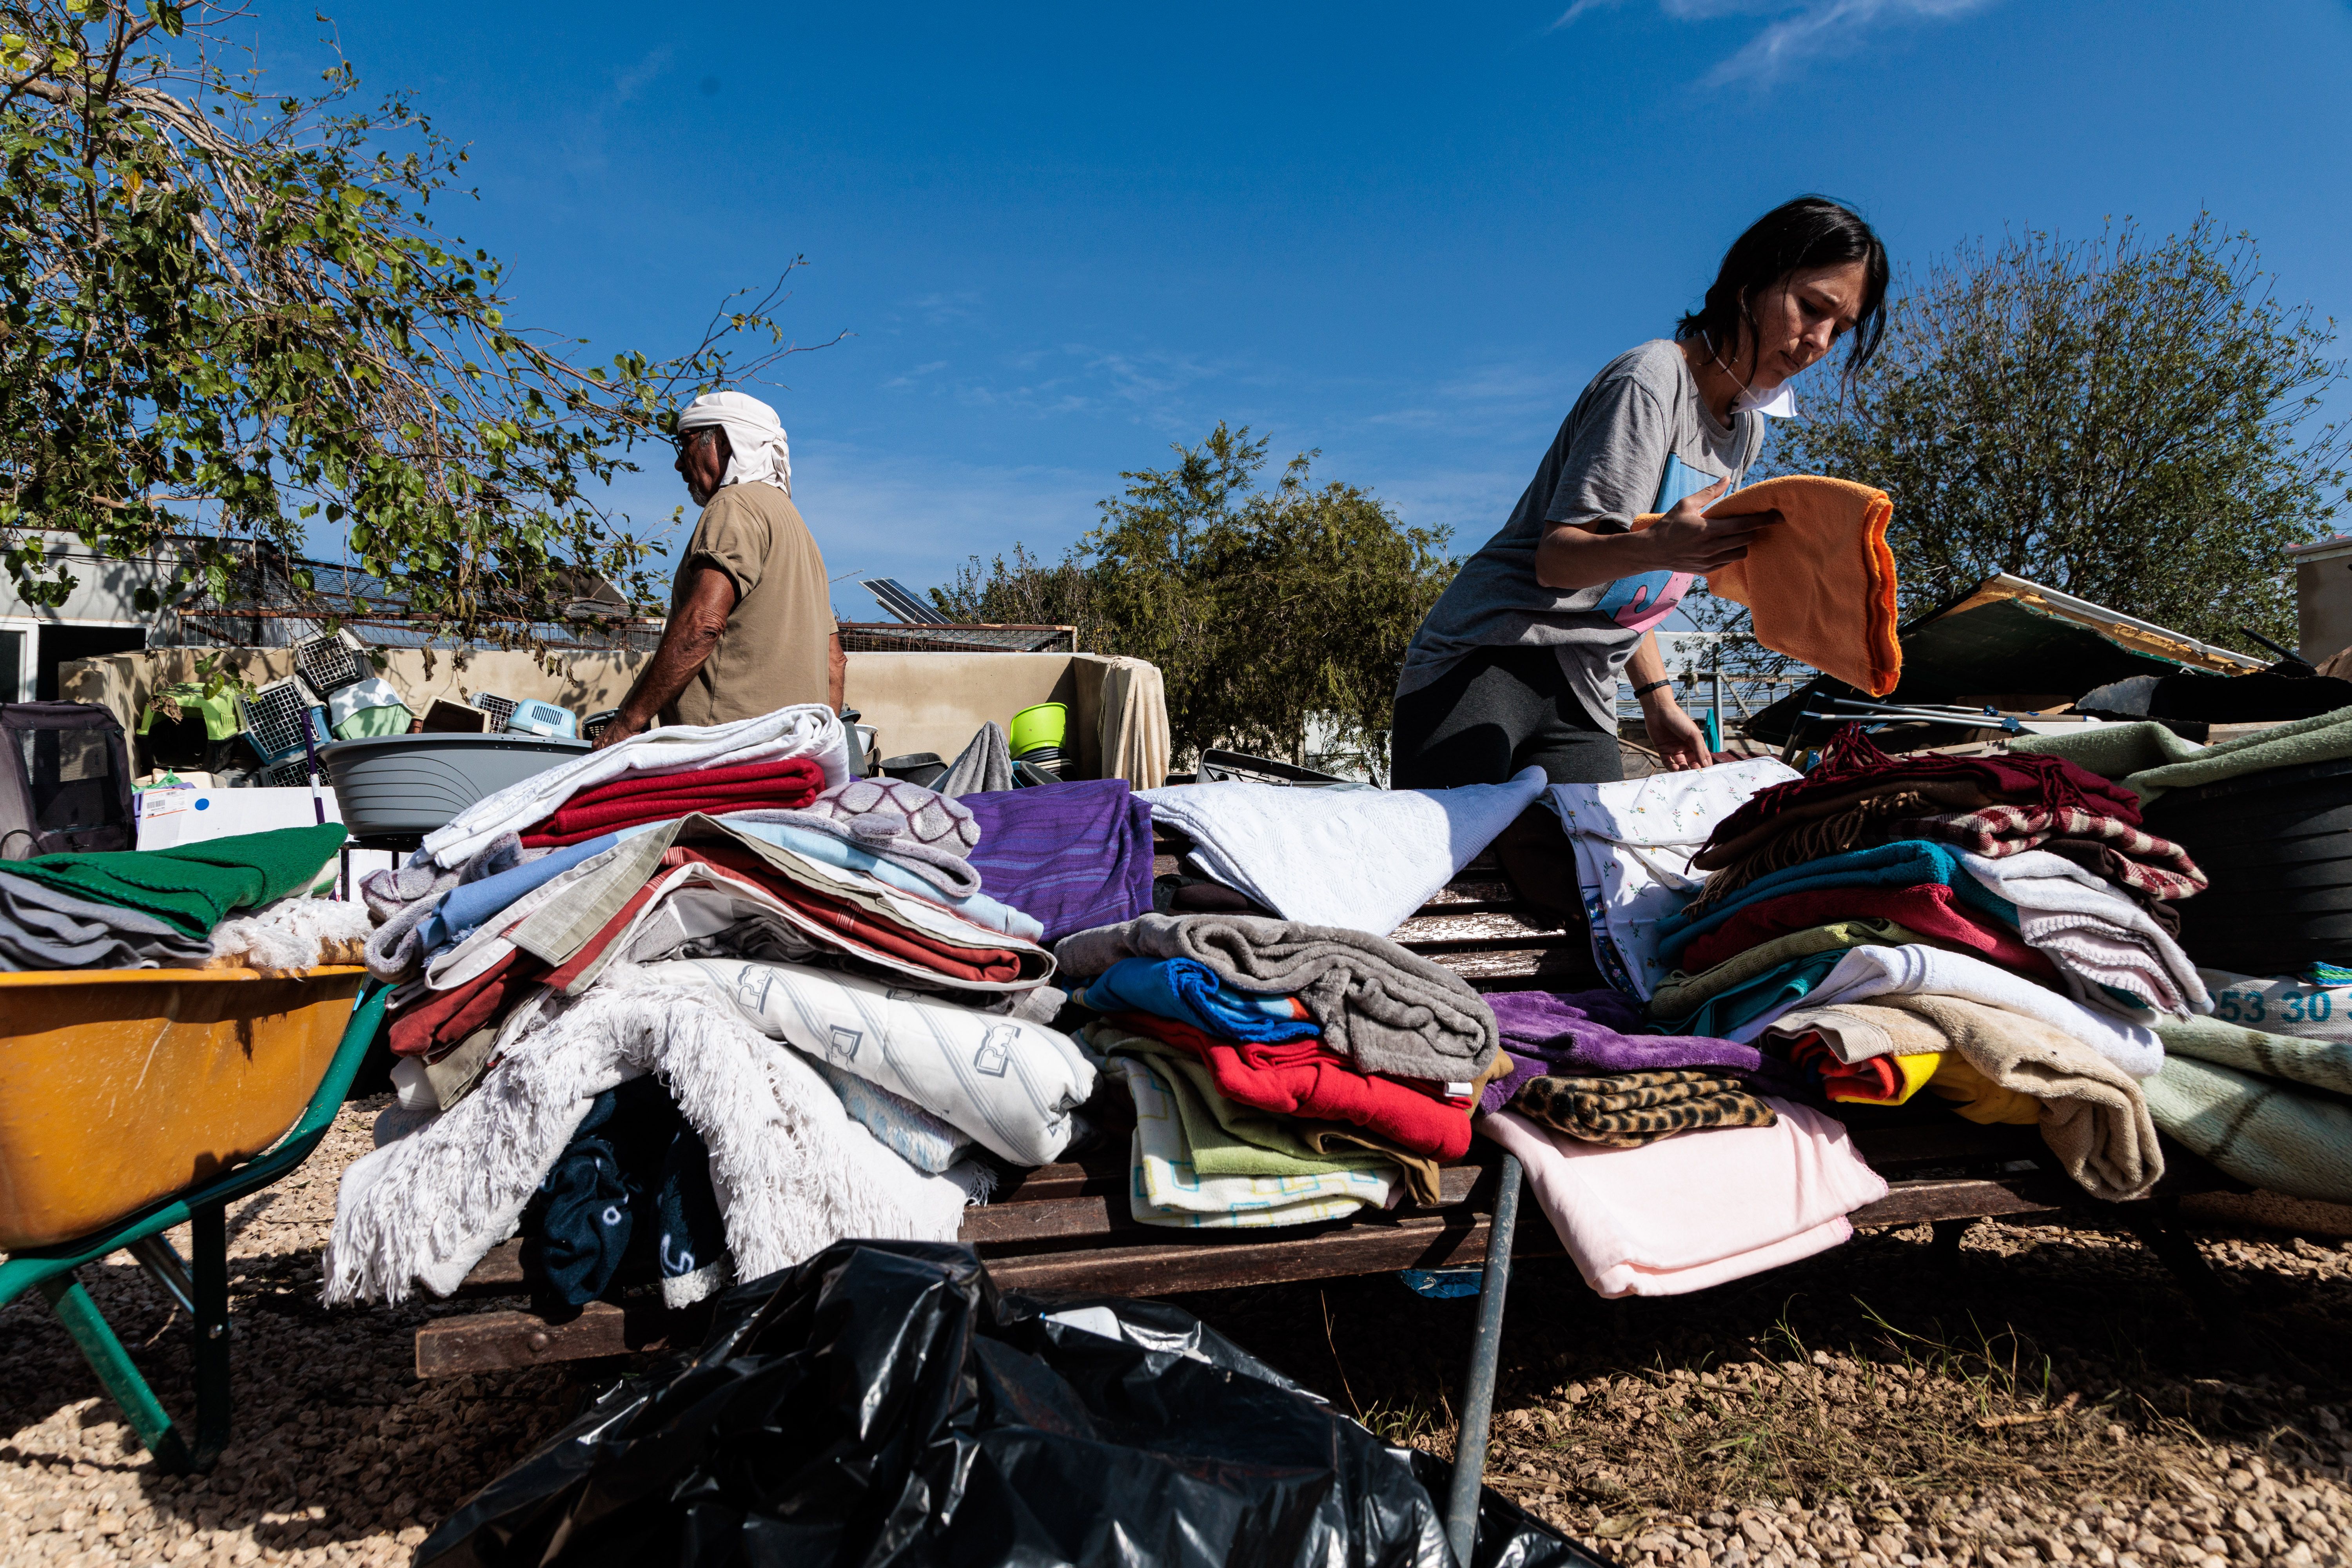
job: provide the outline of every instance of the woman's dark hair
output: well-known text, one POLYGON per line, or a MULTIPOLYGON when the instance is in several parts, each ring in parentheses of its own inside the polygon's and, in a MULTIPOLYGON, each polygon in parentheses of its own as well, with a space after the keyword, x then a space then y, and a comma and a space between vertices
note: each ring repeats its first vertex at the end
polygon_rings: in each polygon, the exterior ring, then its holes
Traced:
POLYGON ((1682 316, 1675 331, 1677 342, 1703 339, 1718 351, 1727 353, 1738 341, 1738 325, 1744 318, 1754 331, 1753 300, 1792 272, 1861 261, 1865 270, 1864 294, 1845 366, 1849 376, 1861 368, 1875 352, 1884 334, 1889 268, 1885 247, 1866 221, 1847 206, 1821 195, 1803 195, 1780 205, 1752 224, 1730 247, 1699 310, 1682 316))

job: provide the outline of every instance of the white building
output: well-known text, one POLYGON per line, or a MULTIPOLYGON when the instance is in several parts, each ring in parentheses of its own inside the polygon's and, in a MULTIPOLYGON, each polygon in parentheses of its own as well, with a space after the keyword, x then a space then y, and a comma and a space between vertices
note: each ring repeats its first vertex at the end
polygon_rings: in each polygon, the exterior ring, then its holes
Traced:
POLYGON ((57 698, 58 663, 179 641, 172 612, 142 613, 134 608, 136 593, 143 586, 162 590, 171 576, 167 560, 114 561, 100 556, 73 535, 32 531, 25 537, 43 539, 51 563, 67 564, 79 583, 62 606, 53 609, 26 604, 12 575, 0 571, 0 701, 49 700, 57 698))

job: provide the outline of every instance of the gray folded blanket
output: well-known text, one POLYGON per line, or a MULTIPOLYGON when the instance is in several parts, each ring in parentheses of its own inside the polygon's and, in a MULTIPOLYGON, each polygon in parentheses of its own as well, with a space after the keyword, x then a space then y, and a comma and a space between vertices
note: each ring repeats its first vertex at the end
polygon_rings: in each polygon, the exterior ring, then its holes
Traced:
POLYGON ((1258 993, 1295 994, 1321 1029, 1324 1044, 1352 1059, 1360 1070, 1429 1080, 1463 1081, 1483 1076, 1498 1048, 1498 1026, 1485 999, 1458 974, 1370 932, 1294 923, 1265 917, 1212 913, 1178 916, 1153 914, 1067 936, 1054 950, 1063 973, 1092 978, 1126 957, 1187 958, 1200 963, 1240 988, 1258 993))
POLYGON ((2188 1057, 2232 1068, 2243 1072, 2290 1080, 2340 1094, 2352 1095, 2352 1043, 2269 1034, 2205 1016, 2177 1021, 2163 1021, 2156 1030, 2169 1056, 2188 1057))
POLYGON ((142 911, 79 899, 30 879, 0 873, 0 971, 203 967, 212 953, 205 938, 190 938, 174 927, 142 911))
POLYGON ((2352 1107, 2338 1096, 2190 1057, 2168 1057, 2158 1075, 2141 1084, 2155 1125, 2229 1174, 2259 1188, 2326 1202, 2352 1205, 2352 1107))
POLYGON ((373 976, 392 984, 412 977, 425 958, 417 928, 448 892, 459 886, 496 875, 549 851, 523 849, 517 834, 510 832, 499 836, 456 869, 442 868, 421 853, 406 866, 370 874, 358 884, 362 899, 378 926, 367 942, 364 962, 373 976))

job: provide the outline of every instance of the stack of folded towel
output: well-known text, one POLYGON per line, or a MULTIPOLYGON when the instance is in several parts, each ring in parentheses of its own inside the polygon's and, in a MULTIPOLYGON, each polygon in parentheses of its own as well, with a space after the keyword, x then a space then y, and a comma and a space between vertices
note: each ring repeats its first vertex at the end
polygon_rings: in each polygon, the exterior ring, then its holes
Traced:
POLYGON ((1244 1226, 1311 1223, 1411 1197, 1436 1202, 1439 1163, 1465 1154, 1477 1096, 1513 1065, 1496 1047, 1494 1016, 1461 977, 1369 932, 1303 925, 1259 916, 1153 915, 1066 938, 1055 951, 1066 974, 1086 977, 1073 1000, 1104 1016, 1080 1037, 1124 1074, 1135 1104, 1132 1212, 1140 1223, 1183 1226, 1244 1226))
POLYGON ((1652 992, 1648 1012, 1659 1028, 1754 1042, 1832 1103, 1892 1106, 1927 1093, 1973 1120, 2037 1125, 2060 1163, 2089 1191, 2109 1199, 2141 1195, 2162 1173, 2162 1161, 2141 1083, 2164 1064, 2155 1026, 2209 1012, 2212 999, 2177 942, 2173 902, 2201 890, 2206 879, 2180 847, 2145 832, 2130 793, 2057 756, 1885 756, 1851 725, 1833 738, 1813 773, 1759 791, 1717 824, 1690 864, 1709 873, 1706 885, 1655 926, 1662 960, 1679 967, 1652 992))
POLYGON ((487 1250, 520 1228, 558 1301, 574 1306, 647 1277, 674 1305, 701 1299, 728 1279, 795 1263, 845 1235, 944 1241, 1003 1167, 1044 1164, 1067 1147, 1097 1075, 1085 1054, 1050 1026, 1062 1002, 1041 921, 982 891, 980 818, 965 805, 902 781, 849 779, 838 718, 805 706, 728 726, 666 728, 566 763, 480 803, 435 835, 409 865, 362 884, 377 924, 367 962, 394 989, 387 1024, 403 1120, 378 1129, 389 1140, 347 1175, 327 1260, 330 1300, 400 1299, 419 1286, 446 1293, 487 1250))

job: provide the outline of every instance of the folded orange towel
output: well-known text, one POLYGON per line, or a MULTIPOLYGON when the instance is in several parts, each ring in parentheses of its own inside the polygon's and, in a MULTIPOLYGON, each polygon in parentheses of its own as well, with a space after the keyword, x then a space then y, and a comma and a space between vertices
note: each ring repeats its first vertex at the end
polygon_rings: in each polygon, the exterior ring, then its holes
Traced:
MULTIPOLYGON (((1747 557, 1708 574, 1708 592, 1748 606, 1758 641, 1878 698, 1892 692, 1901 678, 1901 651, 1896 637, 1896 572, 1885 535, 1892 515, 1891 500, 1882 490, 1851 481, 1812 476, 1787 476, 1761 481, 1720 500, 1706 515, 1718 519, 1778 508, 1783 520, 1755 533, 1747 557)), ((1664 514, 1645 514, 1633 523, 1636 530, 1650 526, 1664 514)))

